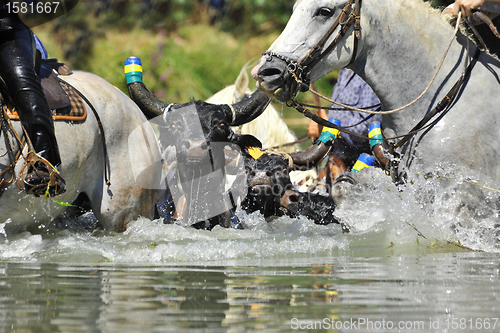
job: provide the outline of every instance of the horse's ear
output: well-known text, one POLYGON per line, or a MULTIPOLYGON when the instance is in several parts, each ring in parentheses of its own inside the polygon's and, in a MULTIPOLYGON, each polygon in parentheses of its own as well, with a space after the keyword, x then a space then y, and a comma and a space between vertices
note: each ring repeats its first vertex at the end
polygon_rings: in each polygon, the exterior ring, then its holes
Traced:
POLYGON ((248 74, 244 68, 240 71, 240 73, 235 82, 235 89, 233 97, 233 103, 241 100, 245 95, 249 89, 248 88, 249 82, 249 78, 248 74))

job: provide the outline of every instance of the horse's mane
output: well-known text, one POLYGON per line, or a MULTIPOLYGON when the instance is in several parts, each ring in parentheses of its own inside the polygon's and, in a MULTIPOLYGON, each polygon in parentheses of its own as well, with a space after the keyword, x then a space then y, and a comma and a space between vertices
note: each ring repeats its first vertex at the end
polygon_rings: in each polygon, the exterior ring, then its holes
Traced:
POLYGON ((442 11, 431 6, 430 2, 425 2, 422 0, 392 0, 395 5, 400 6, 407 15, 406 18, 409 19, 427 20, 430 19, 436 20, 440 20, 442 11))
MULTIPOLYGON (((393 1, 398 1, 402 3, 403 5, 413 9, 418 8, 425 8, 430 14, 434 15, 434 14, 438 15, 442 12, 438 9, 433 8, 430 4, 430 2, 425 2, 422 0, 395 0, 393 1)), ((303 0, 297 0, 295 3, 293 8, 295 9, 303 0)), ((375 0, 373 1, 377 1, 379 0, 375 0)))
POLYGON ((406 6, 413 9, 420 8, 425 9, 429 14, 430 15, 435 15, 439 16, 441 14, 441 10, 432 7, 430 3, 431 2, 426 2, 422 0, 395 0, 393 1, 398 1, 402 3, 406 6))

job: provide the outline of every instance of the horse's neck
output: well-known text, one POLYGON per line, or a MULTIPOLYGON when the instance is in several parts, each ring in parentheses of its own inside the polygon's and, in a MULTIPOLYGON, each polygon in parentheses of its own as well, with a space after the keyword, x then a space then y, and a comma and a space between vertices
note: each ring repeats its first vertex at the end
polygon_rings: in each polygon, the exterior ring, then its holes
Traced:
MULTIPOLYGON (((374 0, 363 2, 361 15, 362 19, 362 47, 357 59, 351 67, 368 82, 380 99, 385 110, 398 108, 416 99, 428 85, 437 68, 453 35, 453 29, 445 22, 440 19, 438 14, 430 12, 429 8, 412 0, 374 0)), ((454 42, 433 84, 428 91, 410 110, 402 111, 416 119, 420 118, 426 112, 442 97, 458 78, 463 68, 460 64, 466 58, 462 47, 458 42, 454 42)), ((388 117, 388 122, 398 129, 408 130, 411 123, 405 118, 394 115, 388 117)))

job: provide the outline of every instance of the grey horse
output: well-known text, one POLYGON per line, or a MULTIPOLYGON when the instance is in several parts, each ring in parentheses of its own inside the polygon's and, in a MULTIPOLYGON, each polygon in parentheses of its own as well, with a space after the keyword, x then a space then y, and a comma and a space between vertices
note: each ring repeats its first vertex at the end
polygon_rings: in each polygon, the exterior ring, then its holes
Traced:
POLYGON ((453 27, 442 19, 439 12, 420 0, 299 0, 285 29, 264 55, 252 72, 260 89, 284 102, 291 100, 298 90, 307 90, 307 85, 333 71, 345 67, 350 68, 367 82, 380 98, 383 110, 382 129, 388 139, 383 145, 395 144, 394 155, 387 155, 392 161, 391 172, 395 179, 408 183, 414 183, 431 175, 466 180, 485 187, 500 188, 500 166, 498 162, 500 151, 500 114, 498 110, 500 103, 500 61, 482 51, 461 34, 454 34, 453 27), (335 26, 335 21, 342 15, 340 21, 348 23, 335 26), (430 114, 435 116, 423 121, 424 117, 430 114), (417 130, 410 135, 406 135, 413 129, 417 130), (399 112, 390 112, 401 107, 399 112), (416 125, 422 121, 424 126, 416 125), (404 135, 405 139, 398 144, 404 135))

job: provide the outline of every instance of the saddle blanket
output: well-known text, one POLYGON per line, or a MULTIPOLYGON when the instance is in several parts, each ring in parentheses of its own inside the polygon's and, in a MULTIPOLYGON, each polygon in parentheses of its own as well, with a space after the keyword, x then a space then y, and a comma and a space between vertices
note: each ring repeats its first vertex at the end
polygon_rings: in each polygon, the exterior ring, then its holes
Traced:
MULTIPOLYGON (((87 111, 85 106, 81 98, 78 94, 73 88, 61 81, 60 80, 60 85, 69 97, 70 106, 52 110, 54 120, 78 121, 82 121, 86 119, 87 115, 87 111)), ((7 108, 7 112, 8 117, 12 120, 19 120, 19 117, 15 109, 13 110, 7 108)))

